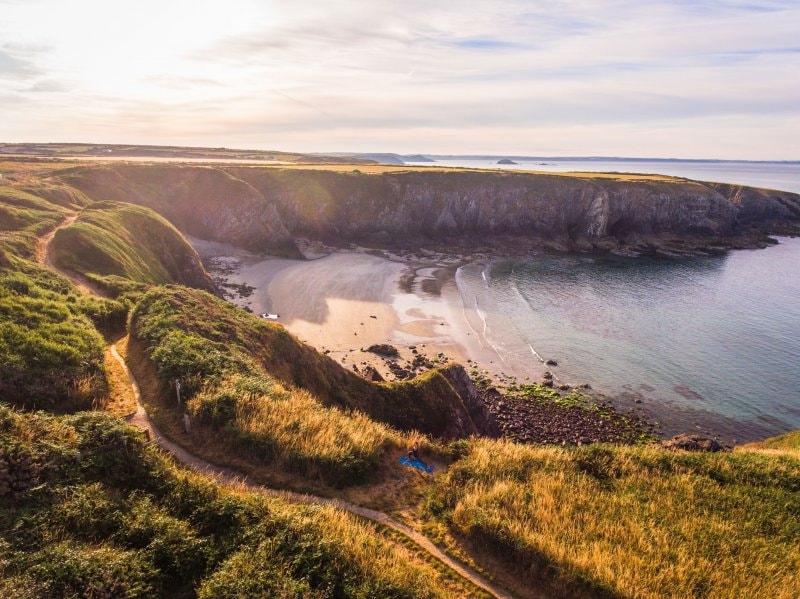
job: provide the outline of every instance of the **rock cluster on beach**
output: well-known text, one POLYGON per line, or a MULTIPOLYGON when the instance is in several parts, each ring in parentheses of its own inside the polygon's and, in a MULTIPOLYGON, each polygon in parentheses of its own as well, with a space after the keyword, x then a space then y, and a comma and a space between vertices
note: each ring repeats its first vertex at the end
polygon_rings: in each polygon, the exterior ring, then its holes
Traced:
POLYGON ((639 419, 617 412, 608 404, 583 404, 567 405, 552 401, 503 394, 492 387, 483 392, 485 402, 491 414, 497 421, 503 436, 522 443, 570 444, 578 445, 599 442, 635 442, 650 433, 650 427, 639 419))
POLYGON ((730 447, 713 438, 701 435, 682 433, 661 442, 662 446, 668 449, 676 449, 688 451, 711 452, 730 451, 730 447))
MULTIPOLYGON (((653 427, 638 418, 619 412, 606 402, 596 402, 580 394, 579 390, 590 389, 588 383, 574 387, 560 382, 556 383, 551 372, 545 372, 540 383, 520 387, 530 392, 522 393, 513 389, 499 390, 488 377, 478 374, 477 365, 470 360, 473 370, 471 380, 461 382, 460 395, 470 397, 471 404, 480 406, 481 427, 492 436, 500 436, 524 443, 569 444, 578 445, 597 442, 635 442, 651 434, 653 427)), ((427 357, 422 347, 409 346, 412 358, 403 360, 397 347, 387 345, 397 353, 391 357, 386 355, 386 348, 380 346, 377 352, 371 347, 367 350, 381 357, 389 379, 408 380, 429 369, 447 362, 447 358, 443 352, 427 357)), ((362 376, 373 381, 383 380, 377 368, 363 361, 360 369, 353 368, 362 376)), ((511 379, 503 377, 503 381, 511 383, 511 379)), ((465 370, 464 376, 471 379, 465 370)))
POLYGON ((374 344, 369 346, 366 351, 377 354, 381 356, 395 357, 399 355, 397 348, 389 344, 374 344))

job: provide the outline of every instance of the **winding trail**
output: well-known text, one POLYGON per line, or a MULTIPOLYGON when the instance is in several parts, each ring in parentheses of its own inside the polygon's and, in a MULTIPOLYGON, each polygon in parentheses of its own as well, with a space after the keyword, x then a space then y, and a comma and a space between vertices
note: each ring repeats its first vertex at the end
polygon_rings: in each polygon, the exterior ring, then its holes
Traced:
POLYGON ((338 499, 273 489, 250 481, 243 474, 231 469, 215 465, 193 454, 166 438, 155 425, 143 407, 139 387, 122 356, 118 352, 116 344, 111 344, 110 350, 113 357, 121 366, 129 380, 137 402, 137 411, 128 417, 128 421, 146 432, 157 445, 170 454, 180 463, 221 483, 242 487, 251 491, 295 502, 332 506, 370 520, 400 533, 411 540, 428 554, 434 557, 463 578, 499 599, 513 599, 513 596, 504 591, 473 570, 450 557, 433 544, 428 538, 384 513, 338 499))
POLYGON ((63 270, 57 267, 54 262, 53 257, 50 251, 50 245, 58 231, 68 227, 74 223, 78 217, 80 213, 73 213, 68 215, 57 225, 54 228, 38 239, 36 250, 36 261, 52 270, 60 273, 68 278, 85 294, 101 296, 105 297, 105 294, 95 285, 85 277, 76 272, 63 270))
MULTIPOLYGON (((468 582, 499 599, 513 599, 512 595, 502 589, 471 568, 451 558, 426 537, 383 512, 371 509, 338 499, 273 489, 250 481, 240 472, 212 464, 193 454, 166 438, 156 426, 144 408, 139 387, 127 364, 117 349, 116 343, 112 343, 109 348, 112 356, 119 364, 126 376, 136 400, 137 410, 126 419, 144 432, 162 449, 170 454, 180 463, 221 483, 245 488, 251 491, 295 502, 331 506, 369 520, 399 533, 468 582)), ((86 279, 77 273, 61 271, 52 262, 49 247, 57 231, 72 224, 78 217, 77 213, 68 216, 52 230, 39 239, 36 255, 39 263, 65 275, 85 293, 95 295, 99 294, 86 279)))
POLYGON ((67 227, 74 223, 78 216, 78 213, 74 213, 67 216, 58 224, 52 229, 38 239, 36 250, 36 258, 37 262, 46 266, 52 270, 58 270, 53 263, 52 259, 49 255, 49 247, 57 231, 67 227))

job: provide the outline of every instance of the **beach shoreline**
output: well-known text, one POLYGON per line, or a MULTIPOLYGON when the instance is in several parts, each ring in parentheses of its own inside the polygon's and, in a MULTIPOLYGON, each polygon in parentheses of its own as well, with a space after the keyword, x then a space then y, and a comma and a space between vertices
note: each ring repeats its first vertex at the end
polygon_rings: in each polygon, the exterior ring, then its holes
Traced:
MULTIPOLYGON (((689 431, 736 442, 740 426, 736 420, 724 421, 720 415, 651 400, 645 391, 634 389, 611 396, 589 386, 590 381, 567 381, 558 368, 545 363, 551 356, 540 355, 530 346, 530 359, 504 360, 504 348, 495 348, 486 332, 487 322, 477 303, 459 288, 459 268, 482 268, 494 258, 488 255, 450 255, 434 252, 400 254, 357 247, 335 248, 309 244, 304 253, 314 259, 301 260, 257 255, 231 246, 193 238, 189 239, 230 301, 255 313, 278 313, 278 319, 291 333, 344 366, 370 378, 373 371, 387 381, 410 378, 432 366, 453 362, 463 364, 474 380, 482 380, 487 388, 503 390, 521 385, 546 382, 549 375, 556 390, 569 394, 574 388, 595 403, 613 406, 615 410, 652 425, 660 437, 689 431), (367 350, 372 345, 390 345, 398 351, 396 356, 384 356, 367 350)), ((755 440, 759 435, 749 435, 745 440, 755 440)))

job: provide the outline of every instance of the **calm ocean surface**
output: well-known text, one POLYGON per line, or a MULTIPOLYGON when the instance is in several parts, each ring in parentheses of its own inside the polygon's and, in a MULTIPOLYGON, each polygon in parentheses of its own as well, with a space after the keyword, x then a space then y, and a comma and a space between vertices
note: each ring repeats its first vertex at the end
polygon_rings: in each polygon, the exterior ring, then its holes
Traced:
POLYGON ((492 168, 508 170, 531 170, 561 172, 571 171, 653 173, 684 177, 706 181, 738 183, 788 191, 800 192, 800 164, 775 162, 771 163, 679 161, 666 162, 642 160, 615 161, 579 160, 549 161, 545 159, 528 161, 518 160, 516 165, 498 165, 496 160, 443 160, 432 163, 408 163, 433 166, 448 166, 478 168, 492 168))
MULTIPOLYGON (((455 275, 463 303, 483 320, 485 336, 512 371, 523 372, 535 353, 559 360, 554 373, 571 383, 590 382, 596 389, 640 406, 661 423, 665 433, 696 429, 743 441, 800 427, 800 239, 781 238, 779 245, 763 250, 734 251, 723 257, 670 260, 604 258, 581 256, 544 256, 522 261, 496 260, 488 264, 466 265, 455 275)), ((800 192, 800 169, 799 165, 724 163, 576 163, 553 165, 560 170, 592 170, 666 173, 700 179, 743 183, 800 192)), ((462 161, 457 165, 476 166, 472 161, 462 161)))

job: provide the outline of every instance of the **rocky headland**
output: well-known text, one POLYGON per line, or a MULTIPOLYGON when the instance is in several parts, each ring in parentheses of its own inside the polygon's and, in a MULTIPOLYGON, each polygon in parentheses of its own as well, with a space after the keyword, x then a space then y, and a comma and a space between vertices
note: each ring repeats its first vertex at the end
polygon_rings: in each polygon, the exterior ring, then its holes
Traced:
POLYGON ((796 234, 800 229, 800 198, 799 194, 720 183, 707 183, 658 175, 517 173, 452 169, 353 166, 349 168, 210 166, 113 164, 76 167, 60 174, 59 179, 92 196, 140 204, 153 208, 189 235, 229 243, 257 252, 270 251, 298 257, 296 239, 303 238, 332 243, 356 242, 377 247, 458 247, 543 248, 565 251, 676 255, 691 253, 718 253, 730 248, 761 247, 770 243, 770 234, 796 234))

